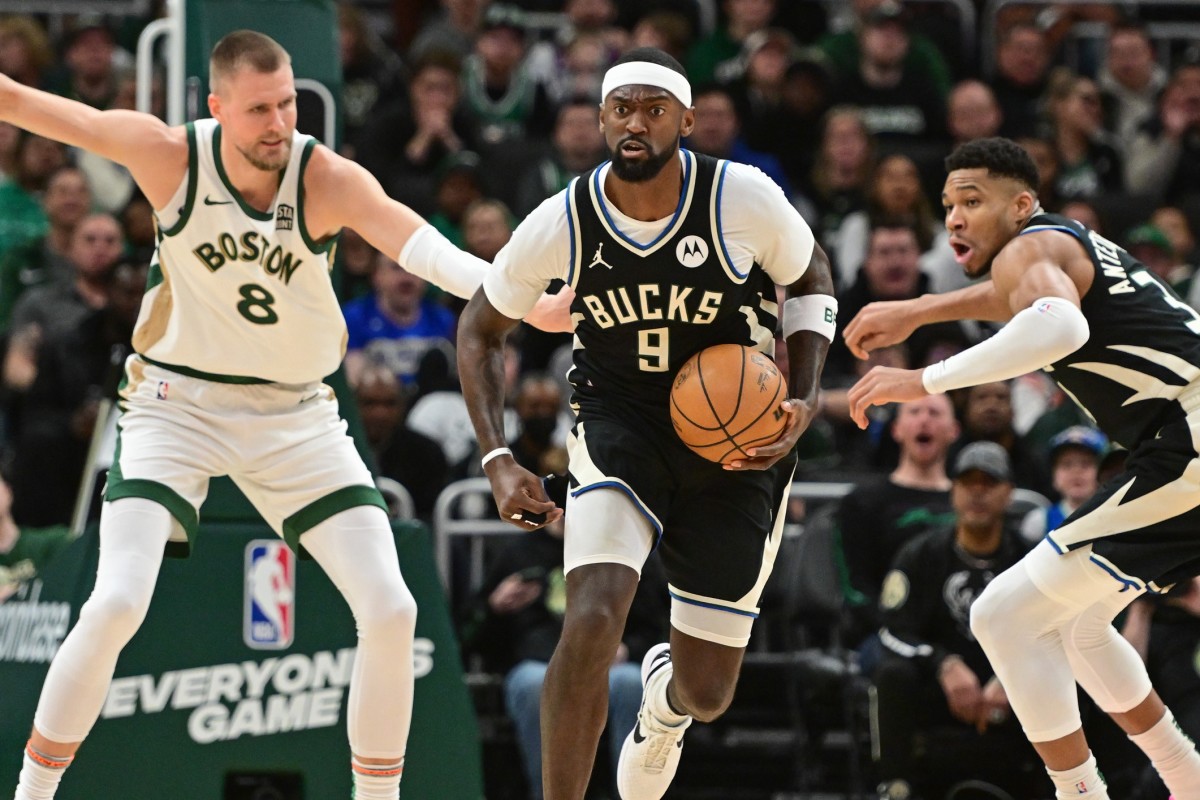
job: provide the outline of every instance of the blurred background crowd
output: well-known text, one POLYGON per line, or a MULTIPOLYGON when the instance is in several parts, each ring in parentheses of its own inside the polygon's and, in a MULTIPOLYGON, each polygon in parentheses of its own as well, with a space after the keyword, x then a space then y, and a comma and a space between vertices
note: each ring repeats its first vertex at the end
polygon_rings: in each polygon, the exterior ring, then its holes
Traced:
MULTIPOLYGON (((1136 256, 1193 307, 1200 306, 1196 232, 1200 217, 1200 7, 1181 2, 1021 3, 910 0, 362 0, 340 4, 342 153, 366 166, 390 195, 415 209, 461 247, 490 262, 526 213, 607 157, 597 120, 600 81, 606 68, 630 46, 660 46, 688 67, 697 124, 684 147, 756 166, 782 186, 833 260, 842 327, 867 303, 965 286, 940 222, 941 161, 957 143, 998 134, 1016 139, 1040 167, 1042 207, 1078 219, 1136 256)), ((1043 374, 873 412, 865 432, 850 424, 844 392, 872 364, 921 367, 989 335, 987 326, 946 323, 860 362, 836 342, 825 369, 821 413, 801 442, 800 481, 840 482, 853 491, 817 512, 797 498, 789 512, 791 538, 828 529, 829 566, 840 575, 834 625, 786 635, 764 624, 756 650, 793 653, 807 642, 847 658, 825 666, 847 699, 847 715, 814 721, 810 703, 794 760, 812 759, 829 727, 851 731, 843 752, 873 743, 874 759, 848 757, 850 775, 819 759, 796 766, 789 782, 810 787, 853 780, 897 799, 906 791, 942 798, 947 767, 928 768, 929 759, 972 763, 929 731, 951 730, 965 749, 976 745, 1036 788, 1008 788, 1013 797, 1039 797, 1035 770, 965 624, 965 607, 1007 558, 1027 547, 1085 500, 1122 457, 1043 374), (907 576, 917 543, 947 554, 946 575, 920 583, 907 576), (946 714, 889 713, 889 704, 919 696, 904 680, 927 688, 946 714), (905 613, 921 591, 933 591, 923 628, 905 613), (979 441, 1003 448, 1002 470, 970 448, 979 441), (971 526, 1002 531, 1002 544, 969 538, 971 526), (861 699, 865 710, 860 742, 854 723, 861 699)), ((115 390, 155 244, 153 210, 122 167, 0 123, 0 475, 0 515, 32 541, 55 542, 69 522, 99 410, 115 390)), ((477 447, 455 376, 454 331, 461 305, 345 231, 332 273, 350 331, 345 370, 379 474, 405 487, 417 517, 430 521, 438 495, 454 480, 480 475, 477 447)), ((5 15, 0 3, 0 73, 100 108, 133 108, 137 88, 132 65, 137 34, 155 16, 5 15)), ((548 532, 529 553, 507 555, 459 611, 473 667, 502 675, 548 655, 561 605, 561 547, 548 532)), ((519 462, 543 475, 565 473, 571 338, 522 327, 507 349, 510 439, 519 462)), ((1200 730, 1197 599, 1189 585, 1162 602, 1137 604, 1124 624, 1167 686, 1158 686, 1181 721, 1200 730)), ((1123 797, 1159 797, 1137 758, 1116 743, 1124 769, 1109 775, 1123 797)), ((536 796, 515 768, 489 785, 489 798, 536 796)), ((0 599, 20 577, 11 543, 0 534, 0 599)), ((519 750, 532 751, 515 688, 507 705, 519 750)), ((764 605, 794 601, 790 574, 776 579, 764 605)), ((663 632, 641 629, 623 657, 635 661, 663 632)), ((155 113, 163 114, 161 79, 150 92, 155 113)))

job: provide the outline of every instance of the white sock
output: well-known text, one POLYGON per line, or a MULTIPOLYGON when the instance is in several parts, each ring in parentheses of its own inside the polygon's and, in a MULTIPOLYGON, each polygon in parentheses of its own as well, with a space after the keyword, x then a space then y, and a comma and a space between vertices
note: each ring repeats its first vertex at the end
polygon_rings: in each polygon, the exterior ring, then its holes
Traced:
POLYGON ((1082 764, 1072 769, 1061 771, 1057 771, 1047 768, 1047 772, 1056 787, 1056 800, 1078 800, 1082 796, 1086 796, 1087 800, 1109 800, 1106 785, 1098 770, 1094 756, 1089 752, 1088 759, 1082 764))
POLYGON ((352 770, 354 785, 352 800, 399 800, 399 788, 404 762, 403 758, 394 763, 385 765, 377 764, 364 765, 356 758, 352 758, 352 770))
POLYGON ((667 690, 673 671, 673 666, 669 663, 665 666, 660 668, 650 677, 645 688, 645 699, 646 705, 652 716, 663 725, 669 727, 678 727, 682 725, 690 724, 691 716, 678 713, 671 707, 667 695, 667 690))
POLYGON ((67 766, 71 763, 74 757, 54 757, 39 753, 27 744, 14 800, 52 800, 67 766))
POLYGON ((1191 739, 1179 727, 1168 708, 1162 719, 1147 732, 1129 737, 1150 759, 1153 765, 1172 795, 1181 800, 1185 798, 1200 798, 1200 757, 1191 739))

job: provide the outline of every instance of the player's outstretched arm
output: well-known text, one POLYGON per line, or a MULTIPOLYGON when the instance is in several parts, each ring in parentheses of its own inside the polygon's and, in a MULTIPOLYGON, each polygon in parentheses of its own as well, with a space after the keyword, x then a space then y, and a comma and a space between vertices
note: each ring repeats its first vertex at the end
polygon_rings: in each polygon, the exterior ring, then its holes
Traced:
POLYGON ((539 478, 518 465, 506 447, 503 423, 504 393, 504 340, 518 322, 497 311, 481 288, 469 302, 460 319, 457 347, 459 372, 463 393, 484 461, 483 468, 489 479, 501 518, 527 530, 532 530, 557 519, 563 514, 548 497, 539 478), (525 518, 530 514, 545 514, 545 518, 536 523, 525 518))
POLYGON ((177 187, 187 164, 187 143, 182 129, 173 129, 152 115, 128 110, 101 111, 79 102, 26 86, 0 74, 0 119, 38 135, 84 149, 128 167, 154 204, 156 194, 166 200, 177 187), (168 164, 163 158, 178 161, 179 173, 156 177, 168 164), (160 180, 164 188, 156 193, 155 186, 160 180))

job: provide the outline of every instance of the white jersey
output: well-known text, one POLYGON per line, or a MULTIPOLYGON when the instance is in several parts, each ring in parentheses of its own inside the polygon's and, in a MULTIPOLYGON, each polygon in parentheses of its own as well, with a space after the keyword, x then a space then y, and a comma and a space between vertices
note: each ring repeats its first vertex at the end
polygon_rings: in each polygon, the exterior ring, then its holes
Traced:
POLYGON ((248 205, 230 182, 220 159, 220 125, 212 119, 188 123, 189 173, 166 208, 157 210, 158 242, 133 340, 134 349, 147 360, 180 371, 214 380, 249 379, 295 384, 320 380, 336 370, 345 352, 347 330, 329 274, 336 237, 320 245, 312 240, 304 226, 303 170, 317 140, 297 132, 292 137, 292 151, 270 211, 262 212, 248 205))

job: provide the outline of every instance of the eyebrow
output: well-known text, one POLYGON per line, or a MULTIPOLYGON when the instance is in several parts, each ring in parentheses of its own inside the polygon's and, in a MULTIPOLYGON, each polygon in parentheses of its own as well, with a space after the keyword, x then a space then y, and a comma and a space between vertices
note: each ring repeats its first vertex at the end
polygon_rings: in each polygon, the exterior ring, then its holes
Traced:
MULTIPOLYGON (((638 102, 646 103, 657 102, 671 98, 670 93, 664 90, 656 94, 643 94, 641 98, 638 102)), ((633 102, 632 93, 627 91, 615 90, 610 96, 610 100, 628 103, 633 102)))
MULTIPOLYGON (((958 192, 971 190, 980 191, 980 187, 973 183, 963 183, 965 184, 960 184, 954 187, 958 192)), ((943 191, 941 196, 944 200, 947 196, 947 192, 943 191)))

